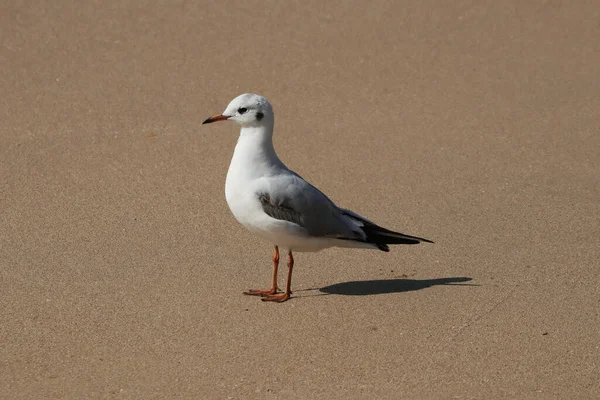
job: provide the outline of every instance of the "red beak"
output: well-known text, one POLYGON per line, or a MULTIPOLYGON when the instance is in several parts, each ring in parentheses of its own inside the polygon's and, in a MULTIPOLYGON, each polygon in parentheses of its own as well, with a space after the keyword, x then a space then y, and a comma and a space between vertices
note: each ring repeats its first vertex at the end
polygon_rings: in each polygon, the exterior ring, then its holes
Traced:
POLYGON ((220 121, 224 121, 228 119, 229 117, 221 114, 217 114, 217 115, 212 116, 204 121, 203 122, 202 124, 206 124, 215 122, 220 121))

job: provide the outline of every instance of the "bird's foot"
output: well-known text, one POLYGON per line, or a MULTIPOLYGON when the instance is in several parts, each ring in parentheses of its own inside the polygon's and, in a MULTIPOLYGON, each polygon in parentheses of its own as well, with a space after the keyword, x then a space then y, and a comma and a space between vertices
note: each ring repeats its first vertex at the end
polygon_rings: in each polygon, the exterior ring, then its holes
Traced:
POLYGON ((259 289, 250 289, 246 291, 242 293, 246 295, 261 296, 276 295, 279 289, 280 288, 272 288, 270 289, 263 289, 265 290, 259 289))
POLYGON ((290 297, 290 293, 279 293, 275 294, 263 295, 262 301, 263 301, 284 302, 291 298, 290 297))

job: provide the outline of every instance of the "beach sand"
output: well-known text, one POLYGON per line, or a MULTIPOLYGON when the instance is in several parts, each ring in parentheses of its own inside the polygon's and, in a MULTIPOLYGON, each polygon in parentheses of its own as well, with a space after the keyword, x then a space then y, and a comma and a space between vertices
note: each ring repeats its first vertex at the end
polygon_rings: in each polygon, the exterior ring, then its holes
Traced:
POLYGON ((600 24, 598 2, 484 1, 371 2, 350 7, 346 3, 254 1, 77 3, 62 0, 33 5, 5 5, 0 10, 0 208, 0 397, 7 399, 178 399, 419 399, 480 398, 557 399, 596 398, 600 392, 600 24), (283 161, 337 202, 389 228, 435 240, 435 244, 393 247, 391 252, 339 249, 297 255, 291 301, 270 305, 241 291, 270 285, 272 245, 248 232, 232 218, 224 198, 224 179, 239 131, 235 124, 200 125, 207 116, 222 112, 230 100, 242 92, 258 92, 270 100, 276 113, 275 146, 283 161))

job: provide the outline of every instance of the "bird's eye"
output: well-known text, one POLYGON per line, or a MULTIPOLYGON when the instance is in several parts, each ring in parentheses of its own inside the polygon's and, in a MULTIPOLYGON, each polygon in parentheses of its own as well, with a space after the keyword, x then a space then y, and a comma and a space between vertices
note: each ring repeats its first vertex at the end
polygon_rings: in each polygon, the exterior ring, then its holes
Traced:
POLYGON ((238 112, 241 114, 243 114, 247 112, 248 111, 247 108, 243 107, 242 107, 238 109, 238 112))

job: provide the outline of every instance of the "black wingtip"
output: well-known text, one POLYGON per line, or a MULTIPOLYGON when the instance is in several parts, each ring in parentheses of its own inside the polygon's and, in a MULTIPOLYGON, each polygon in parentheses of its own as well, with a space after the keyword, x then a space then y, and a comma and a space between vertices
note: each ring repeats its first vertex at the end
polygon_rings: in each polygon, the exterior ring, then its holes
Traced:
POLYGON ((385 252, 389 252, 390 250, 388 245, 387 244, 377 243, 376 245, 378 249, 385 252))
POLYGON ((434 243, 433 241, 423 238, 392 231, 386 229, 375 225, 366 225, 361 228, 366 235, 366 241, 375 244, 379 247, 381 245, 392 245, 399 244, 412 245, 419 244, 423 242, 434 243))

